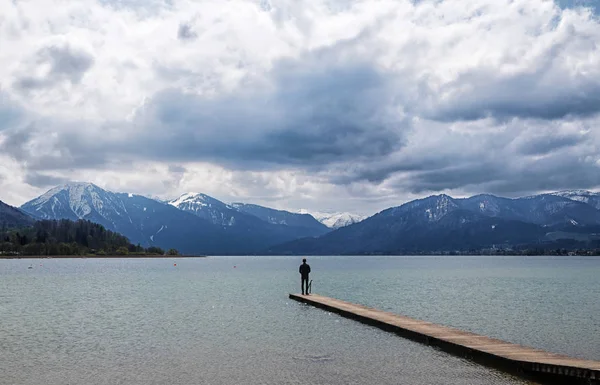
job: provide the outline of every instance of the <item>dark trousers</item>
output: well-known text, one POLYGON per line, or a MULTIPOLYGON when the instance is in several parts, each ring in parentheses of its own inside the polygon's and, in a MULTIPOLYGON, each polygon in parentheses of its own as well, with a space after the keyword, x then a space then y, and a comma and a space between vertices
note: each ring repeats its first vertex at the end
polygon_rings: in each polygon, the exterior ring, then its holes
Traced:
POLYGON ((309 279, 308 275, 306 276, 302 276, 301 279, 301 284, 302 294, 308 294, 308 289, 309 279), (305 289, 306 286, 306 291, 305 289))

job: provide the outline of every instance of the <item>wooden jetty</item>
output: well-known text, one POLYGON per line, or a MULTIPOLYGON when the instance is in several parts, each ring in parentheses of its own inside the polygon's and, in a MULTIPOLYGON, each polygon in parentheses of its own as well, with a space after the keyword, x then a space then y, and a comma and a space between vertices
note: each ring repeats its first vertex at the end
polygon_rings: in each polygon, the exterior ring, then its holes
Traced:
POLYGON ((289 294, 291 299, 330 311, 341 315, 397 334, 415 341, 434 346, 444 351, 532 380, 545 384, 573 384, 600 385, 600 361, 579 359, 522 346, 460 330, 383 311, 331 298, 313 294, 309 295, 289 294))

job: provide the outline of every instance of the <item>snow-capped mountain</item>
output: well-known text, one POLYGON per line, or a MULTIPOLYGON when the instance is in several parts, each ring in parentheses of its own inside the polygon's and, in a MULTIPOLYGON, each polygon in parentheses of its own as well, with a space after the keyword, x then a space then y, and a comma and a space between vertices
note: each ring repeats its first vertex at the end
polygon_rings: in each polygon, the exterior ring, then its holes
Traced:
POLYGON ((600 193, 583 190, 567 190, 563 191, 552 193, 552 195, 563 197, 571 200, 585 203, 590 205, 596 208, 596 209, 600 209, 600 193))
POLYGON ((188 193, 166 203, 135 194, 110 192, 90 183, 72 183, 57 187, 16 209, 0 203, 0 223, 14 223, 19 226, 31 223, 26 214, 38 219, 86 219, 103 225, 108 229, 125 235, 134 243, 178 249, 185 253, 220 254, 253 254, 268 251, 278 253, 384 253, 413 252, 425 250, 448 250, 477 248, 500 244, 509 245, 524 243, 539 244, 564 240, 575 242, 594 241, 600 231, 600 194, 582 190, 572 190, 512 199, 485 194, 458 199, 445 195, 432 196, 387 209, 366 219, 349 213, 332 213, 314 212, 310 216, 306 210, 295 213, 249 204, 238 203, 226 204, 205 194, 188 193))
POLYGON ((235 209, 235 208, 205 194, 189 192, 183 194, 179 197, 168 202, 168 204, 184 211, 192 213, 211 222, 216 225, 225 226, 233 226, 240 221, 239 211, 235 209))
POLYGON ((329 228, 333 229, 337 229, 357 223, 365 219, 365 217, 360 215, 346 212, 336 212, 332 213, 315 211, 310 211, 302 209, 297 212, 303 214, 308 214, 312 215, 315 219, 329 228))
POLYGON ((457 199, 443 194, 412 201, 400 206, 383 211, 382 214, 389 216, 403 216, 413 221, 425 221, 434 222, 457 210, 465 210, 489 217, 510 220, 515 220, 545 226, 564 225, 595 225, 600 224, 600 211, 584 203, 549 194, 544 194, 514 199, 499 197, 488 194, 482 194, 467 198, 457 199))
POLYGON ((469 198, 457 200, 460 206, 466 209, 477 211, 488 216, 533 223, 545 226, 550 226, 563 224, 584 225, 600 224, 600 212, 582 201, 574 200, 553 194, 541 194, 526 197, 511 199, 498 197, 491 195, 479 195, 469 198))
POLYGON ((1 201, 0 202, 0 229, 5 227, 9 228, 13 227, 26 226, 32 224, 34 221, 34 219, 20 210, 1 201))
POLYGON ((168 203, 129 193, 116 193, 105 190, 91 183, 71 183, 53 188, 41 196, 21 206, 22 210, 38 219, 67 219, 74 220, 83 219, 98 223, 111 230, 123 234, 134 243, 139 243, 145 246, 154 245, 167 249, 175 248, 185 253, 222 254, 257 253, 272 245, 303 237, 320 235, 326 232, 312 228, 290 225, 273 224, 224 203, 207 195, 187 193, 168 203))
POLYGON ((430 196, 426 198, 411 201, 403 205, 385 210, 379 214, 387 216, 398 216, 409 215, 412 220, 431 222, 437 221, 449 213, 460 208, 460 207, 456 200, 449 196, 444 194, 440 195, 430 196))
POLYGON ((542 194, 535 196, 513 199, 482 195, 461 199, 456 199, 446 195, 437 195, 409 202, 397 207, 387 209, 352 226, 343 227, 316 239, 301 239, 271 248, 271 252, 281 254, 323 254, 408 253, 439 250, 466 250, 506 245, 511 246, 523 244, 538 245, 556 241, 577 242, 582 240, 595 241, 600 228, 600 210, 584 202, 550 194, 542 194))
POLYGON ((71 183, 51 189, 41 196, 21 206, 22 210, 39 219, 68 219, 72 220, 85 219, 102 225, 108 229, 122 234, 129 238, 131 242, 147 246, 154 245, 166 248, 176 248, 184 252, 217 251, 213 246, 214 240, 223 236, 216 228, 206 221, 170 206, 139 195, 110 192, 90 183, 71 183))
POLYGON ((115 219, 121 218, 123 216, 128 217, 128 213, 122 200, 115 194, 106 191, 91 183, 72 183, 53 188, 41 196, 24 204, 21 208, 36 217, 42 219, 69 219, 73 220, 82 219, 88 219, 92 221, 103 220, 113 223, 115 219))
POLYGON ((307 236, 316 236, 324 234, 327 230, 312 218, 296 218, 294 214, 254 205, 248 205, 237 203, 229 205, 219 200, 202 193, 185 193, 176 199, 169 201, 170 205, 184 211, 188 212, 205 219, 232 232, 238 231, 248 236, 252 235, 254 240, 259 239, 267 239, 276 240, 285 239, 289 240, 307 236), (307 224, 311 219, 316 222, 316 226, 307 224))

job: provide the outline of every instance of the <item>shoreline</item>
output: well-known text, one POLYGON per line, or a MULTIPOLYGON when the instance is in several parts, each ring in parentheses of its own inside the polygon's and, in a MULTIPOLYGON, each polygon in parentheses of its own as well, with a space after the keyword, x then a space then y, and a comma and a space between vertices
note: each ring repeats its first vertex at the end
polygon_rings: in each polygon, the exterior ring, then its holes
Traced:
POLYGON ((204 255, 172 255, 174 256, 166 255, 105 255, 101 256, 95 255, 84 256, 78 255, 64 255, 48 256, 44 255, 18 256, 14 256, 0 255, 0 259, 149 259, 156 258, 154 259, 176 258, 208 258, 204 255))

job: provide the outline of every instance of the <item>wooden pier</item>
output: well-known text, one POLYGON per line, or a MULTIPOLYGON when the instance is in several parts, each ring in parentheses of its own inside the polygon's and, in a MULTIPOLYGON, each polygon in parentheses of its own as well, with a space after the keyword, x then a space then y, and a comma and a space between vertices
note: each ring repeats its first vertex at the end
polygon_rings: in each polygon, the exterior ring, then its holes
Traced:
POLYGON ((313 294, 309 295, 289 294, 291 299, 330 311, 341 315, 397 334, 415 341, 438 347, 442 350, 519 376, 545 384, 573 384, 600 385, 600 361, 579 359, 522 346, 460 330, 383 311, 335 299, 313 294))

